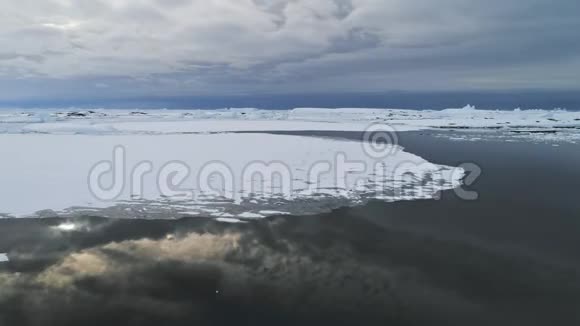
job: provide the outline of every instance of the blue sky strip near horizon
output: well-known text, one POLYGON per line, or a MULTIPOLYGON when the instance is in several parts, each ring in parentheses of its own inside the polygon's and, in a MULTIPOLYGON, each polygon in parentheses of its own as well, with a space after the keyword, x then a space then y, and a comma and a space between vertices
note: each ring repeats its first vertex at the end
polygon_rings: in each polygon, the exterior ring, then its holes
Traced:
POLYGON ((284 108, 294 106, 453 106, 471 102, 485 106, 515 107, 519 106, 580 109, 580 18, 580 3, 576 0, 414 0, 32 0, 0 1, 0 106, 116 106, 145 105, 202 107, 227 106, 264 106, 284 108))

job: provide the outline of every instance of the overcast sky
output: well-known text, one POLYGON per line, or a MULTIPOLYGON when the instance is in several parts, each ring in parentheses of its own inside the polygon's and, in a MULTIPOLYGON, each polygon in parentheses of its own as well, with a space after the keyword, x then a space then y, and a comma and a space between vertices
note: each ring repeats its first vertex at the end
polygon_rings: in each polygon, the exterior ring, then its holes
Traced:
POLYGON ((540 89, 559 90, 580 88, 580 2, 575 0, 237 0, 7 0, 0 3, 0 100, 75 98, 137 98, 141 96, 221 96, 251 94, 278 94, 407 91, 431 91, 540 89))

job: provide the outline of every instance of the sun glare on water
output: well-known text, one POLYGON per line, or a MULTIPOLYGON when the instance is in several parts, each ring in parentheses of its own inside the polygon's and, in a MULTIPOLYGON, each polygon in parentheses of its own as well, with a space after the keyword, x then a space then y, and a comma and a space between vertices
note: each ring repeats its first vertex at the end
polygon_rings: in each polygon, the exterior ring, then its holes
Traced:
POLYGON ((67 222, 68 223, 63 223, 55 227, 57 230, 65 232, 71 232, 77 230, 77 225, 73 223, 67 222))

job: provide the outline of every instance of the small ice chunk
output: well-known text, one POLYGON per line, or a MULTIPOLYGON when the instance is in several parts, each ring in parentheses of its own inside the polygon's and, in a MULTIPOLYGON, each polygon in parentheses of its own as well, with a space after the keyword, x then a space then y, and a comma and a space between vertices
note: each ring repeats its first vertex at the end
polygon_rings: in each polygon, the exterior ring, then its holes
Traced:
POLYGON ((243 212, 245 213, 238 214, 238 217, 249 219, 257 218, 261 218, 265 217, 263 215, 249 212, 243 212))
POLYGON ((214 217, 229 218, 234 218, 235 216, 235 215, 228 213, 215 213, 210 215, 214 217))
POLYGON ((216 221, 224 223, 247 223, 244 221, 242 221, 238 219, 233 218, 229 218, 219 217, 221 218, 217 218, 216 221))
POLYGON ((271 210, 262 210, 258 213, 265 215, 288 215, 291 213, 287 212, 271 210))

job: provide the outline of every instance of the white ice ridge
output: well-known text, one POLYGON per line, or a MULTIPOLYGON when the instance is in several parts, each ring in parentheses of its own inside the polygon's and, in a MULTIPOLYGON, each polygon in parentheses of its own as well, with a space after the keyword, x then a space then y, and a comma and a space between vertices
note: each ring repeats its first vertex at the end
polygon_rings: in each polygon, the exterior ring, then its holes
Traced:
POLYGON ((543 129, 556 128, 571 131, 580 129, 580 112, 561 110, 514 110, 510 111, 490 110, 478 110, 471 106, 460 109, 430 110, 375 109, 357 108, 328 109, 302 108, 291 110, 228 109, 214 110, 106 110, 0 110, 0 133, 93 134, 105 135, 110 134, 162 134, 240 131, 302 131, 306 130, 341 131, 362 131, 370 124, 378 122, 387 124, 399 131, 441 128, 451 129, 472 128, 499 129, 511 130, 516 129, 543 129))
POLYGON ((0 134, 0 216, 10 217, 45 216, 46 213, 64 215, 80 212, 116 217, 144 217, 155 213, 162 218, 199 215, 221 218, 257 218, 282 213, 314 213, 342 206, 356 205, 373 198, 388 201, 433 198, 439 191, 458 187, 464 174, 463 169, 433 164, 396 146, 384 152, 390 154, 384 157, 369 156, 360 142, 286 135, 218 133, 214 134, 142 135, 98 135, 0 134), (115 174, 108 170, 98 170, 109 163, 115 168, 115 174))
POLYGON ((0 263, 2 263, 9 262, 9 259, 7 254, 5 253, 0 253, 0 263))

